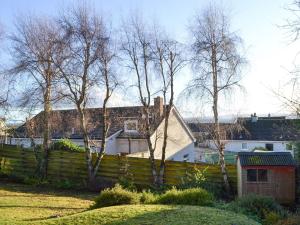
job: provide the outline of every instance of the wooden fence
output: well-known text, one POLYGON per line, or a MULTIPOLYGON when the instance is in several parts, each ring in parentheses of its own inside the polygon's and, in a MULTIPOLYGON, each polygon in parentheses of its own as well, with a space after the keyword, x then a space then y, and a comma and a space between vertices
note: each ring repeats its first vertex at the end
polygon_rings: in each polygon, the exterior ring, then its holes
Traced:
MULTIPOLYGON (((105 155, 101 164, 98 174, 99 177, 107 179, 113 182, 117 181, 121 177, 127 175, 137 184, 147 185, 151 184, 151 176, 150 163, 148 159, 118 156, 105 155)), ((71 152, 52 150, 49 157, 48 174, 48 179, 56 181, 59 180, 68 180, 79 183, 87 181, 87 171, 84 153, 78 152, 71 152)), ((0 172, 10 175, 21 176, 32 175, 35 171, 37 162, 33 150, 19 148, 15 146, 4 145, 0 147, 0 172)), ((165 180, 168 185, 177 185, 181 183, 187 171, 191 170, 195 167, 199 169, 203 169, 207 168, 206 173, 207 181, 214 184, 223 184, 219 166, 201 163, 176 162, 172 161, 166 161, 166 167, 165 180)), ((236 166, 232 165, 228 165, 227 167, 230 180, 232 187, 236 188, 237 177, 236 172, 236 166)), ((155 162, 159 165, 159 159, 155 162)))

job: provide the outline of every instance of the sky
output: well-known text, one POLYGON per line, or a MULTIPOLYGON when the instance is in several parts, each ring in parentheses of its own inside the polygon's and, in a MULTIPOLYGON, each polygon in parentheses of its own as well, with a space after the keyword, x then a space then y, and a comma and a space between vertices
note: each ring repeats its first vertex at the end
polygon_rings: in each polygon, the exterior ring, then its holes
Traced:
MULTIPOLYGON (((287 71, 293 69, 293 63, 300 47, 299 43, 291 43, 286 31, 280 28, 292 14, 285 9, 291 4, 293 0, 253 0, 249 1, 233 0, 224 0, 221 4, 225 6, 231 16, 232 30, 237 32, 242 38, 244 42, 245 55, 248 61, 248 65, 243 71, 241 84, 243 85, 245 91, 236 91, 229 97, 221 99, 220 108, 220 115, 224 116, 247 115, 255 112, 259 115, 265 115, 269 113, 276 115, 284 114, 290 112, 283 105, 272 91, 280 89, 287 83, 290 77, 287 71)), ((96 11, 103 13, 112 20, 112 24, 117 24, 131 12, 138 10, 147 19, 154 20, 160 23, 173 37, 183 42, 187 41, 189 37, 187 27, 192 16, 208 4, 208 0, 187 0, 183 1, 175 0, 99 0, 92 1, 86 0, 92 4, 96 11)), ((19 0, 1 0, 0 5, 0 20, 7 32, 13 29, 15 17, 29 13, 54 15, 61 9, 67 6, 74 1, 68 0, 29 0, 23 1, 19 0)), ((187 67, 177 78, 176 91, 178 99, 177 106, 184 117, 195 116, 200 113, 209 116, 211 112, 211 105, 207 104, 197 104, 197 102, 190 102, 180 101, 179 94, 183 89, 191 76, 191 72, 187 67)), ((115 95, 111 104, 117 106, 128 104, 138 104, 138 99, 128 95, 124 92, 120 92, 115 95)))

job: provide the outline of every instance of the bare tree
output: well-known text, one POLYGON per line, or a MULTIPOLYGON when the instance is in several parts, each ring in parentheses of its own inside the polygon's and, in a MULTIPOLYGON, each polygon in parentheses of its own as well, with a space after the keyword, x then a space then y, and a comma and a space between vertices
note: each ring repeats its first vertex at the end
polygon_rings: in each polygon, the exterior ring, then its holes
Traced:
POLYGON ((192 62, 192 67, 194 72, 193 77, 186 90, 191 95, 195 95, 196 97, 207 98, 211 100, 214 119, 214 137, 219 153, 221 172, 223 176, 225 188, 229 193, 230 187, 224 157, 224 143, 222 143, 221 138, 219 122, 219 113, 218 109, 219 105, 219 98, 220 94, 225 94, 235 87, 239 85, 240 77, 240 70, 245 61, 238 51, 241 43, 241 39, 236 33, 231 32, 229 19, 222 8, 218 8, 216 5, 210 4, 208 7, 195 16, 190 29, 192 36, 191 50, 193 55, 192 62))
POLYGON ((152 50, 154 62, 157 68, 159 76, 158 77, 158 82, 161 83, 160 88, 162 89, 158 92, 162 93, 164 101, 164 110, 163 114, 164 122, 163 141, 162 150, 161 148, 162 153, 159 174, 158 180, 158 184, 161 185, 164 183, 165 165, 165 158, 167 146, 168 139, 168 135, 169 121, 171 111, 174 106, 174 86, 175 76, 185 65, 186 60, 183 57, 183 45, 174 40, 173 40, 155 29, 153 49, 152 50))
POLYGON ((165 165, 165 159, 168 137, 168 126, 170 113, 174 105, 174 79, 175 75, 183 66, 184 61, 181 57, 181 48, 180 44, 164 35, 159 29, 152 28, 148 25, 144 23, 142 19, 135 15, 130 18, 123 26, 123 36, 122 49, 129 68, 135 75, 137 81, 136 85, 140 102, 143 106, 144 122, 144 128, 143 132, 147 141, 150 159, 153 182, 154 185, 162 185, 164 181, 165 165), (156 115, 155 120, 153 122, 151 107, 151 97, 157 93, 162 93, 164 100, 164 106, 163 115, 156 115), (156 143, 159 138, 163 138, 163 143, 161 151, 161 161, 160 168, 157 172, 155 160, 156 143), (153 123, 157 124, 163 121, 164 124, 163 129, 163 135, 155 134, 154 142, 151 138, 154 132, 155 127, 153 123))
POLYGON ((122 39, 123 39, 121 48, 124 53, 126 60, 128 61, 127 66, 136 74, 138 91, 140 103, 142 104, 144 112, 143 113, 144 115, 145 131, 144 131, 147 142, 150 155, 150 159, 152 175, 154 184, 157 184, 158 181, 154 155, 155 147, 155 143, 152 143, 151 138, 152 133, 154 132, 153 127, 150 122, 151 113, 150 108, 151 101, 151 97, 153 93, 150 85, 151 79, 150 68, 151 70, 152 57, 151 40, 149 31, 147 31, 144 23, 137 17, 131 17, 127 23, 123 24, 123 29, 122 31, 123 35, 122 39))
POLYGON ((102 138, 100 150, 95 163, 93 167, 93 175, 95 180, 95 178, 98 170, 102 159, 105 153, 106 147, 106 140, 108 132, 110 125, 109 117, 110 117, 109 113, 107 109, 107 105, 110 98, 116 88, 120 84, 118 78, 117 73, 114 67, 115 61, 118 57, 116 47, 111 36, 107 33, 102 43, 102 47, 98 55, 98 63, 99 69, 100 81, 99 85, 104 88, 104 98, 102 106, 102 119, 101 123, 102 127, 102 138))
MULTIPOLYGON (((3 69, 3 67, 0 62, 0 80, 2 85, 3 85, 0 92, 0 110, 3 110, 8 103, 8 94, 7 87, 8 85, 7 78, 4 74, 3 69)), ((2 52, 2 45, 4 37, 4 32, 2 24, 0 22, 0 53, 3 53, 2 52)), ((1 57, 1 54, 0 55, 1 57)))
MULTIPOLYGON (((297 61, 299 53, 295 56, 295 62, 293 62, 293 68, 287 71, 290 76, 287 83, 284 86, 277 90, 271 90, 279 99, 282 103, 299 117, 300 115, 300 96, 299 87, 300 69, 297 61), (289 93, 285 90, 289 89, 289 93)), ((300 0, 294 0, 292 4, 285 9, 292 15, 285 21, 287 22, 283 25, 279 27, 286 31, 287 31, 287 36, 289 40, 293 43, 299 41, 300 29, 300 0)))
POLYGON ((102 158, 105 151, 105 141, 109 127, 108 125, 107 103, 116 85, 115 80, 112 80, 113 74, 111 68, 115 55, 111 47, 112 40, 102 17, 98 15, 87 6, 82 5, 73 8, 60 17, 59 22, 62 32, 60 40, 61 52, 54 60, 60 71, 62 76, 62 83, 69 91, 62 94, 76 105, 77 110, 79 114, 81 130, 83 135, 88 170, 89 184, 91 188, 94 186, 97 172, 102 158), (87 127, 86 112, 85 113, 91 90, 98 85, 104 87, 105 96, 103 104, 103 131, 101 149, 95 164, 93 164, 92 155, 87 127))
POLYGON ((51 58, 57 53, 57 45, 55 41, 58 34, 58 29, 54 21, 50 18, 44 17, 28 16, 23 18, 19 17, 16 24, 16 31, 12 34, 9 37, 12 47, 11 55, 14 62, 13 68, 9 70, 9 73, 14 74, 20 74, 19 78, 21 82, 26 79, 30 81, 30 84, 25 91, 21 102, 24 106, 29 104, 42 105, 44 110, 43 113, 43 153, 44 151, 42 174, 43 178, 47 176, 47 169, 50 140, 49 117, 51 110, 52 101, 54 101, 54 85, 59 73, 51 58))

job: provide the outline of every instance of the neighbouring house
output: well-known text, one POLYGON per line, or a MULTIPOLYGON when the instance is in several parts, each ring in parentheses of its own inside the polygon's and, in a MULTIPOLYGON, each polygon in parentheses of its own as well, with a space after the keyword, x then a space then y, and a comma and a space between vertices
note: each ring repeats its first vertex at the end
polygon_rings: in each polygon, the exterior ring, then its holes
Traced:
MULTIPOLYGON (((254 114, 249 117, 238 118, 234 123, 221 123, 220 126, 222 141, 225 145, 225 151, 227 152, 254 151, 254 150, 261 151, 292 151, 292 142, 300 140, 300 119, 288 119, 284 116, 280 117, 259 117, 254 114)), ((192 131, 197 141, 197 145, 199 149, 203 149, 207 148, 211 150, 216 150, 216 146, 212 137, 213 123, 199 123, 189 122, 188 125, 192 131)))
MULTIPOLYGON (((132 106, 128 107, 111 107, 107 109, 109 116, 109 128, 107 138, 106 154, 114 155, 119 154, 145 158, 149 157, 147 142, 145 136, 144 120, 145 116, 143 112, 144 110, 142 106, 132 106)), ((175 107, 173 107, 170 114, 168 132, 168 139, 166 153, 166 159, 178 161, 194 161, 194 138, 192 133, 186 125, 184 121, 175 107)), ((83 137, 81 132, 78 112, 74 109, 69 110, 52 110, 50 117, 50 131, 52 140, 54 141, 65 138, 71 139, 76 144, 83 146, 83 137)), ((16 130, 14 137, 9 140, 9 144, 13 144, 22 145, 29 148, 31 144, 30 135, 34 139, 36 144, 41 144, 43 140, 42 136, 43 132, 42 120, 43 116, 43 112, 41 112, 16 130)), ((163 141, 164 113, 163 100, 160 96, 154 99, 154 104, 150 108, 151 116, 150 120, 152 132, 151 138, 153 145, 156 145, 155 158, 159 159, 161 156, 161 148, 163 141)), ((90 108, 85 111, 86 116, 87 126, 91 147, 96 151, 100 149, 101 144, 102 130, 101 119, 103 115, 101 108, 90 108)))
POLYGON ((295 189, 295 174, 296 164, 290 152, 239 152, 237 161, 238 195, 239 197, 244 196, 250 194, 254 194, 273 197, 280 203, 289 204, 294 203, 296 190, 295 189))

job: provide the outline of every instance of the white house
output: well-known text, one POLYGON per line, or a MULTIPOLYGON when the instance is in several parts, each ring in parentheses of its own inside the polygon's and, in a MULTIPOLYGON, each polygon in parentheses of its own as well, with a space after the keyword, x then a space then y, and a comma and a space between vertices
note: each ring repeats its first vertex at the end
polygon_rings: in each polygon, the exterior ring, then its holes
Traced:
MULTIPOLYGON (((143 106, 133 106, 129 107, 112 107, 107 109, 109 116, 109 127, 107 141, 106 154, 114 155, 118 154, 139 157, 149 157, 147 141, 145 137, 144 118, 145 118, 143 106)), ((183 120, 176 108, 173 107, 170 114, 168 132, 168 137, 166 153, 166 159, 178 161, 189 161, 194 162, 194 138, 192 133, 183 120)), ((83 146, 83 140, 77 110, 74 109, 70 110, 55 110, 51 112, 50 123, 51 137, 53 141, 65 138, 70 139, 77 144, 83 146)), ((161 150, 163 141, 164 113, 163 100, 160 96, 154 99, 154 105, 150 107, 151 116, 150 120, 152 131, 151 138, 153 146, 155 145, 155 158, 159 159, 161 156, 161 150)), ((15 144, 22 145, 26 147, 30 147, 30 141, 28 137, 28 127, 33 127, 31 133, 34 133, 34 139, 37 144, 41 144, 43 140, 42 136, 43 130, 41 122, 43 111, 16 130, 14 137, 9 140, 9 144, 15 144)), ((86 112, 87 127, 91 145, 96 151, 101 146, 102 128, 101 124, 102 112, 102 108, 88 108, 86 112)))
MULTIPOLYGON (((222 141, 225 145, 225 151, 230 152, 257 151, 272 151, 279 152, 292 150, 292 142, 300 140, 300 130, 297 124, 300 124, 300 119, 288 119, 284 116, 280 117, 259 117, 254 114, 250 117, 238 118, 234 124, 220 124, 223 139, 222 141), (240 127, 237 129, 231 129, 234 127, 240 127), (234 125, 239 124, 239 126, 234 125)), ((208 148, 211 150, 216 150, 216 146, 211 137, 212 128, 213 124, 203 123, 188 123, 189 126, 197 140, 199 149, 208 148)))

